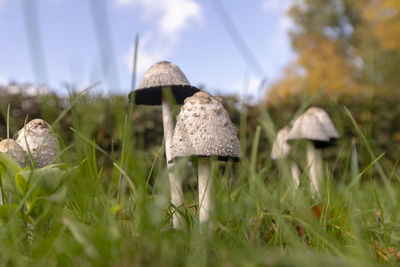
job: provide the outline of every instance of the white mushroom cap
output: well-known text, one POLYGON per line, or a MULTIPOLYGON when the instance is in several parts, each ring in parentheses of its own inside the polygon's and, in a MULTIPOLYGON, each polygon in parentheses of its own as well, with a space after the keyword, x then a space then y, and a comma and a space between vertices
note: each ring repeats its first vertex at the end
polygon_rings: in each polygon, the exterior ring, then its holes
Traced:
POLYGON ((24 166, 25 165, 25 161, 26 153, 23 149, 18 143, 11 139, 6 139, 0 142, 0 152, 9 154, 10 155, 18 162, 20 166, 24 166))
POLYGON ((320 108, 316 107, 310 107, 308 110, 309 113, 313 113, 324 126, 324 130, 331 140, 334 139, 338 139, 339 137, 339 135, 336 129, 335 128, 333 123, 328 113, 324 110, 320 108))
POLYGON ((274 160, 287 157, 289 155, 290 151, 290 145, 286 142, 290 131, 290 127, 286 126, 283 128, 277 133, 276 138, 274 142, 272 147, 271 158, 274 160))
POLYGON ((185 98, 190 96, 199 91, 199 89, 191 85, 186 77, 179 67, 172 63, 167 61, 161 61, 151 66, 144 75, 136 91, 134 91, 135 95, 135 104, 152 105, 161 105, 163 88, 170 87, 175 98, 177 104, 182 104, 185 98))
POLYGON ((28 149, 34 158, 32 159, 36 159, 36 167, 40 168, 50 164, 59 152, 59 143, 56 134, 52 130, 48 123, 41 119, 34 119, 28 123, 18 132, 17 143, 29 154, 28 149))
POLYGON ((287 139, 289 140, 304 139, 312 141, 318 143, 324 143, 328 144, 338 138, 339 136, 327 112, 320 108, 315 107, 311 107, 304 113, 297 118, 294 122, 287 139))
POLYGON ((162 61, 153 65, 147 70, 142 79, 137 89, 141 89, 155 87, 163 86, 184 85, 190 85, 189 81, 184 74, 177 65, 167 61, 162 61))
POLYGON ((191 156, 200 157, 207 157, 216 156, 222 160, 226 160, 230 158, 238 159, 240 154, 240 146, 235 127, 231 121, 228 113, 224 108, 221 102, 218 98, 211 96, 208 92, 201 91, 186 99, 177 118, 177 122, 173 136, 172 147, 172 159, 191 156))

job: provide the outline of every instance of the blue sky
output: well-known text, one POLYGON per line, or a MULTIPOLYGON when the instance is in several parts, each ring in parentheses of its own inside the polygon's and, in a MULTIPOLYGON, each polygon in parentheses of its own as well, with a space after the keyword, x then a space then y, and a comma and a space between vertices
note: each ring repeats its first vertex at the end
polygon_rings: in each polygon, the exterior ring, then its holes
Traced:
MULTIPOLYGON (((27 22, 23 7, 25 0, 0 0, 0 33, 2 37, 0 44, 0 82, 9 81, 46 83, 59 92, 63 91, 61 82, 66 81, 81 86, 100 80, 106 92, 126 94, 130 91, 131 72, 131 62, 135 33, 139 34, 140 40, 138 62, 138 82, 148 67, 161 60, 169 60, 180 67, 194 86, 203 85, 209 92, 222 94, 241 93, 245 78, 248 77, 248 93, 254 97, 258 96, 257 88, 261 77, 255 75, 243 59, 228 34, 210 0, 36 0, 41 47, 43 51, 43 57, 36 53, 36 64, 32 64, 31 44, 28 37, 27 25, 33 30, 31 20, 27 22), (93 17, 94 4, 101 2, 107 16, 93 17), (109 30, 108 37, 104 27, 107 23, 109 30), (101 33, 96 35, 96 29, 101 33), (98 27, 94 26, 95 20, 98 27)), ((248 1, 220 0, 223 4, 245 41, 259 61, 270 83, 279 78, 285 66, 294 58, 287 32, 292 23, 284 14, 291 0, 252 0, 248 1)))

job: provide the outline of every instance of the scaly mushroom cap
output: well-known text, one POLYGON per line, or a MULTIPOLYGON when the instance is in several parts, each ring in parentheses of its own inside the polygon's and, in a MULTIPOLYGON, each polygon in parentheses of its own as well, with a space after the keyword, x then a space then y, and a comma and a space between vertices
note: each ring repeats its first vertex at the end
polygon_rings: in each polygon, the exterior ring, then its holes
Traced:
POLYGON ((36 167, 40 168, 50 164, 55 157, 59 152, 59 145, 58 141, 57 136, 51 129, 50 125, 41 119, 34 119, 28 123, 18 132, 17 143, 29 154, 28 149, 32 155, 34 160, 36 159, 36 167))
POLYGON ((277 133, 276 138, 274 142, 272 147, 271 158, 274 160, 287 157, 289 155, 290 151, 290 145, 286 142, 290 131, 290 127, 286 126, 283 128, 277 133))
POLYGON ((25 165, 25 161, 26 153, 23 149, 18 143, 11 139, 6 139, 0 142, 0 152, 2 153, 6 153, 13 157, 19 164, 19 165, 23 167, 25 165))
POLYGON ((208 157, 215 156, 222 160, 227 160, 231 158, 237 160, 240 154, 240 146, 235 127, 231 121, 228 113, 224 108, 221 102, 218 98, 211 96, 208 92, 201 91, 186 99, 177 118, 177 122, 173 136, 172 147, 172 158, 187 157, 193 156, 196 157, 208 157))
MULTIPOLYGON (((185 98, 190 96, 199 91, 199 89, 191 85, 184 74, 179 68, 179 67, 167 61, 162 61, 151 66, 144 75, 135 93, 135 104, 150 105, 161 105, 162 99, 162 92, 163 88, 170 87, 175 98, 177 104, 182 104, 185 98)), ((128 95, 130 97, 133 92, 128 95)))
POLYGON ((293 125, 289 133, 287 140, 306 139, 314 142, 317 146, 321 146, 328 145, 334 142, 339 136, 327 112, 320 108, 315 107, 311 107, 304 113, 297 118, 293 123, 293 125))

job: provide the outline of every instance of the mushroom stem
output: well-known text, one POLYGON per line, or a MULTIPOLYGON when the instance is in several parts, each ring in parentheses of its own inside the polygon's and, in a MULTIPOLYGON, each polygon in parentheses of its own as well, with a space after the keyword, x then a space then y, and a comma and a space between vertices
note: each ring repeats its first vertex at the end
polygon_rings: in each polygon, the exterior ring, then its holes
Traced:
POLYGON ((298 166, 295 162, 292 162, 291 165, 291 174, 293 181, 293 183, 296 190, 299 186, 300 182, 300 170, 298 166))
POLYGON ((322 177, 323 173, 322 169, 322 159, 321 150, 315 148, 315 147, 310 141, 307 145, 307 159, 308 165, 310 169, 310 176, 311 182, 310 186, 311 188, 311 192, 318 196, 319 197, 320 196, 322 177))
POLYGON ((169 166, 168 173, 170 186, 171 202, 174 206, 176 209, 174 212, 172 217, 173 221, 173 226, 175 229, 179 229, 183 230, 186 229, 186 225, 184 217, 180 214, 178 210, 182 210, 179 208, 183 205, 184 201, 182 186, 181 180, 179 178, 179 171, 178 169, 177 171, 175 167, 171 172, 172 166, 169 166))
POLYGON ((170 105, 167 101, 163 100, 162 103, 163 124, 164 131, 165 151, 168 169, 174 164, 170 163, 169 163, 171 159, 171 149, 172 139, 174 127, 172 114, 170 105))
POLYGON ((198 158, 198 180, 199 202, 199 218, 200 224, 204 222, 208 221, 210 212, 214 211, 214 187, 213 182, 211 176, 211 166, 210 162, 211 162, 210 158, 198 158))
MULTIPOLYGON (((162 104, 163 124, 164 130, 165 150, 167 165, 169 181, 170 184, 171 202, 176 208, 180 207, 184 202, 183 198, 183 194, 182 185, 180 180, 178 176, 173 170, 173 163, 169 163, 171 160, 171 150, 173 131, 174 127, 172 114, 170 105, 167 101, 163 99, 162 104)), ((173 215, 173 227, 176 229, 184 229, 185 222, 183 218, 176 210, 173 215)))

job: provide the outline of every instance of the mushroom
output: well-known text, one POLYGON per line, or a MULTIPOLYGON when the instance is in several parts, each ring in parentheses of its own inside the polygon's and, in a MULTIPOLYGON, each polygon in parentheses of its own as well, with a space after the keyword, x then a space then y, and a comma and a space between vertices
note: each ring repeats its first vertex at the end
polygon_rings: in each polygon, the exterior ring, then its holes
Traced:
POLYGON ((32 159, 35 166, 39 168, 49 165, 57 155, 60 151, 57 136, 52 130, 50 125, 42 119, 34 119, 25 125, 22 129, 18 131, 16 141, 23 149, 28 155, 32 155, 32 159))
POLYGON ((9 154, 12 157, 16 160, 21 167, 24 167, 25 163, 25 159, 26 155, 25 151, 23 149, 18 143, 11 139, 5 139, 0 142, 0 152, 9 154))
MULTIPOLYGON (((287 139, 290 131, 290 127, 286 126, 280 130, 277 134, 272 147, 271 157, 273 160, 277 160, 285 158, 289 158, 288 157, 290 153, 291 146, 287 143, 287 139)), ((300 183, 300 170, 298 166, 295 162, 291 160, 291 174, 295 188, 299 188, 298 187, 300 183)))
POLYGON ((293 125, 289 133, 287 140, 308 140, 307 149, 307 161, 310 169, 311 187, 311 191, 320 196, 321 181, 323 174, 323 168, 321 150, 323 148, 334 144, 336 140, 339 136, 328 114, 323 109, 316 107, 310 107, 307 111, 298 117, 293 123, 293 125))
MULTIPOLYGON (((10 155, 21 167, 25 167, 25 162, 26 154, 22 147, 12 139, 5 139, 0 142, 0 153, 6 153, 10 155)), ((3 192, 1 190, 0 193, 0 205, 3 205, 3 195, 2 197, 3 192)), ((4 179, 2 182, 4 187, 4 179)))
MULTIPOLYGON (((170 89, 174 97, 177 104, 182 104, 186 97, 190 96, 199 91, 199 89, 191 85, 184 74, 179 68, 179 67, 167 61, 161 61, 151 66, 144 75, 137 89, 129 94, 129 100, 134 92, 134 103, 140 105, 161 105, 162 107, 164 133, 165 149, 171 195, 171 203, 176 207, 183 205, 183 192, 181 182, 174 174, 172 171, 171 154, 171 147, 174 124, 170 105, 167 100, 167 94, 166 89, 170 89)), ((176 211, 173 216, 173 226, 177 229, 182 229, 184 225, 184 220, 176 211)))
POLYGON ((279 131, 276 136, 276 138, 274 141, 271 154, 271 158, 274 160, 280 159, 281 158, 285 158, 289 156, 290 150, 291 149, 290 144, 287 143, 287 138, 290 131, 290 127, 286 126, 280 130, 279 131))
POLYGON ((186 99, 177 118, 177 122, 173 137, 172 148, 172 156, 174 160, 181 157, 194 157, 198 159, 198 177, 199 199, 199 219, 200 223, 206 222, 209 218, 209 214, 214 210, 214 192, 213 181, 211 175, 211 162, 210 158, 215 157, 221 160, 226 161, 230 159, 238 160, 240 152, 240 146, 235 127, 231 121, 228 113, 224 108, 220 99, 212 96, 208 92, 201 91, 186 99))

